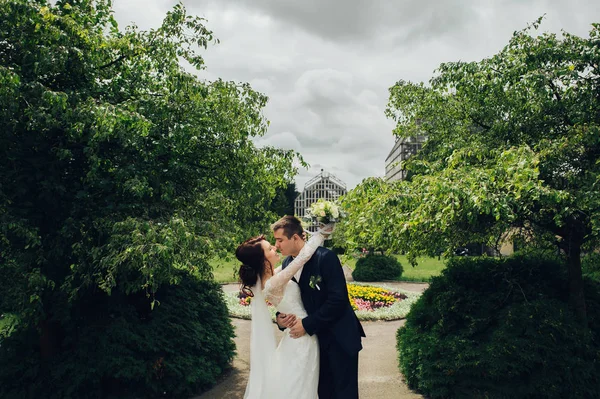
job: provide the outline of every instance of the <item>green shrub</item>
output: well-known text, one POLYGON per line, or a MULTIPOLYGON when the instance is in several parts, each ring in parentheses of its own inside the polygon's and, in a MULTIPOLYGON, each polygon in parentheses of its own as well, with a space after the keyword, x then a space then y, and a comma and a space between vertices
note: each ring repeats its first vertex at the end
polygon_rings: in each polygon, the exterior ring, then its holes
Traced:
POLYGON ((600 253, 590 253, 582 257, 582 270, 583 274, 589 278, 600 282, 600 253))
POLYGON ((561 261, 555 258, 516 255, 508 259, 456 257, 451 259, 441 276, 434 277, 429 288, 412 307, 404 327, 398 330, 397 341, 400 368, 410 387, 433 399, 440 398, 591 398, 600 397, 600 286, 592 281, 586 280, 586 299, 589 321, 589 329, 581 326, 568 306, 567 281, 561 261))
POLYGON ((393 256, 379 255, 367 255, 367 256, 359 259, 356 263, 355 269, 352 274, 353 279, 356 281, 363 281, 367 282, 391 280, 395 280, 400 278, 403 272, 402 264, 393 256))
POLYGON ((40 361, 39 336, 35 328, 23 328, 19 325, 11 335, 0 339, 0 398, 42 397, 47 398, 125 398, 184 397, 193 395, 214 385, 218 378, 229 366, 234 354, 233 329, 227 314, 220 285, 186 276, 179 285, 165 287, 157 292, 156 299, 161 303, 150 312, 149 300, 145 295, 127 296, 107 296, 102 294, 78 304, 79 313, 73 314, 67 329, 62 326, 63 338, 60 344, 60 351, 46 361, 40 361))

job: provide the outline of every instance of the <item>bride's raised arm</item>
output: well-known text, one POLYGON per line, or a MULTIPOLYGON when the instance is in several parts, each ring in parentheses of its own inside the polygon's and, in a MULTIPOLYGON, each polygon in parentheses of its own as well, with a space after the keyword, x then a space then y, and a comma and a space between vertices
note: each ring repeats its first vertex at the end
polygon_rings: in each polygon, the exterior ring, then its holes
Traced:
POLYGON ((283 269, 269 279, 265 285, 264 294, 265 298, 274 305, 277 306, 282 300, 285 288, 287 284, 298 271, 313 255, 317 248, 323 244, 324 238, 321 233, 315 233, 308 241, 301 250, 300 252, 285 269, 283 269))

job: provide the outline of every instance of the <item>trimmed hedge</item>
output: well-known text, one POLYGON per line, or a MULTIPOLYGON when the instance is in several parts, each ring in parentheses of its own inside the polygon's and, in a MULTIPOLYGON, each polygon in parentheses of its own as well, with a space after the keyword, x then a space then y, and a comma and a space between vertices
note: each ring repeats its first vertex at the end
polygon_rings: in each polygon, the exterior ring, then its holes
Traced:
POLYGON ((234 355, 233 328, 230 322, 221 287, 213 282, 203 281, 187 276, 177 285, 162 288, 155 296, 161 303, 150 312, 149 300, 145 295, 107 296, 101 293, 78 304, 79 313, 72 315, 72 323, 61 327, 63 334, 59 352, 46 361, 40 361, 39 344, 40 337, 36 329, 18 325, 10 336, 0 338, 0 397, 7 399, 31 397, 56 398, 179 398, 193 395, 214 385, 221 374, 229 367, 234 355))
POLYGON ((398 329, 397 340, 400 369, 410 387, 433 399, 440 398, 540 398, 600 398, 600 285, 587 279, 585 290, 589 322, 587 327, 581 326, 568 306, 567 282, 564 265, 557 259, 516 255, 507 259, 457 257, 451 259, 441 276, 434 277, 429 288, 412 307, 404 327, 398 329))
POLYGON ((352 276, 355 281, 372 282, 377 281, 396 280, 400 278, 403 272, 403 268, 399 261, 394 256, 378 255, 372 255, 370 254, 365 257, 359 259, 356 263, 352 276))

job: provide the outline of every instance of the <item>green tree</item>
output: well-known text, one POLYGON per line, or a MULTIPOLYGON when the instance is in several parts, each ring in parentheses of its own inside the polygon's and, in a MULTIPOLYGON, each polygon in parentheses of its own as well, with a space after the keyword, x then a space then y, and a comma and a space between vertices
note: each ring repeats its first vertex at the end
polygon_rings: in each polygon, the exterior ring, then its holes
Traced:
POLYGON ((294 215, 294 204, 295 200, 299 193, 296 190, 295 183, 289 181, 285 186, 281 187, 276 190, 276 194, 273 200, 270 208, 275 214, 279 216, 290 215, 294 215))
POLYGON ((347 195, 344 202, 349 214, 350 226, 346 229, 350 241, 405 251, 413 258, 418 255, 434 255, 441 247, 449 251, 468 242, 482 242, 493 246, 505 232, 518 228, 555 242, 568 259, 570 302, 583 322, 586 317, 581 266, 581 251, 598 246, 600 230, 600 25, 594 23, 587 39, 567 33, 533 35, 540 25, 540 19, 525 30, 515 32, 507 46, 494 56, 477 62, 455 62, 442 64, 428 85, 400 81, 391 88, 387 114, 398 123, 393 133, 403 138, 425 133, 428 139, 422 150, 403 165, 412 175, 410 181, 389 184, 379 179, 368 179, 347 195))
POLYGON ((110 0, 83 0, 48 2, 44 0, 3 0, 0 5, 0 157, 0 313, 15 313, 20 324, 38 327, 43 357, 51 357, 58 349, 65 326, 72 322, 70 311, 100 291, 106 295, 146 293, 148 308, 155 305, 154 294, 161 286, 175 284, 188 274, 211 280, 210 256, 228 250, 243 236, 263 230, 274 217, 267 210, 278 188, 285 186, 295 173, 295 152, 271 148, 256 149, 251 139, 266 132, 267 122, 261 113, 267 99, 247 84, 221 81, 206 82, 181 67, 182 60, 199 69, 204 68, 202 56, 196 51, 216 40, 200 18, 189 16, 182 5, 175 5, 159 28, 141 32, 135 25, 121 30, 113 18, 110 0))

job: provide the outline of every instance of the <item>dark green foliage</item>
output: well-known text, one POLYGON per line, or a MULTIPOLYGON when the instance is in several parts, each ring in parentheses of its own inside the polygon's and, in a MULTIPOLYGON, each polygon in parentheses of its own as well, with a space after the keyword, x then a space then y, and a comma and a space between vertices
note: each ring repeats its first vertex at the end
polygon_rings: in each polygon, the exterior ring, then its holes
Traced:
POLYGON ((202 284, 196 294, 178 286, 194 276, 211 281, 213 272, 208 260, 232 250, 241 239, 264 230, 275 216, 268 208, 274 197, 294 176, 295 152, 254 145, 255 138, 265 134, 268 124, 262 112, 268 98, 244 83, 202 80, 182 66, 182 61, 197 69, 205 68, 201 53, 215 38, 202 19, 188 14, 182 4, 173 5, 160 26, 145 32, 133 26, 121 30, 112 15, 112 0, 1 0, 0 5, 0 243, 0 312, 13 315, 19 327, 2 345, 0 368, 0 397, 100 397, 114 392, 118 398, 132 392, 142 398, 163 392, 180 397, 212 383, 231 358, 231 333, 219 292, 202 284), (150 377, 153 363, 164 357, 164 377, 154 380, 150 377), (180 288, 188 297, 169 300, 180 288))
POLYGON ((399 261, 394 256, 380 255, 367 255, 367 256, 359 259, 356 263, 356 267, 352 274, 353 279, 356 281, 361 281, 370 282, 375 281, 396 280, 400 278, 403 272, 403 268, 399 261))
POLYGON ((110 0, 49 3, 45 1, 9 0, 0 3, 0 77, 0 259, 0 280, 15 282, 8 299, 0 301, 0 311, 28 313, 23 319, 43 319, 53 306, 65 307, 61 300, 82 295, 89 286, 130 293, 140 290, 153 292, 162 284, 171 282, 176 270, 187 270, 209 279, 212 271, 206 260, 233 247, 237 241, 268 226, 274 215, 266 210, 278 189, 283 189, 293 173, 294 152, 265 147, 258 150, 251 139, 265 133, 268 124, 261 113, 267 99, 248 85, 222 81, 206 82, 187 72, 180 65, 181 58, 198 68, 203 68, 202 58, 194 49, 206 47, 214 35, 203 26, 203 20, 189 15, 180 3, 167 14, 161 27, 147 32, 132 27, 121 31, 112 17, 110 0))
POLYGON ((295 183, 289 183, 285 186, 280 187, 276 190, 275 195, 269 208, 276 215, 281 217, 287 215, 294 215, 294 204, 295 200, 299 193, 296 190, 295 183))
POLYGON ((87 398, 116 397, 120 398, 187 397, 211 386, 229 365, 234 355, 233 331, 219 284, 185 276, 179 285, 166 286, 157 292, 156 299, 161 303, 150 312, 150 300, 143 295, 109 296, 100 292, 73 311, 71 323, 55 326, 63 330, 64 338, 60 344, 60 351, 42 363, 35 329, 19 328, 9 338, 0 338, 0 398, 87 398))
POLYGON ((405 327, 399 329, 397 333, 400 368, 410 387, 432 398, 593 398, 600 397, 600 287, 591 281, 586 281, 586 300, 590 327, 582 327, 568 306, 568 294, 565 289, 567 280, 561 260, 538 255, 534 257, 519 255, 506 259, 478 258, 452 258, 440 277, 434 277, 430 286, 409 313, 405 327))
POLYGON ((582 257, 582 270, 583 274, 589 278, 594 280, 600 282, 600 253, 590 253, 582 257))

